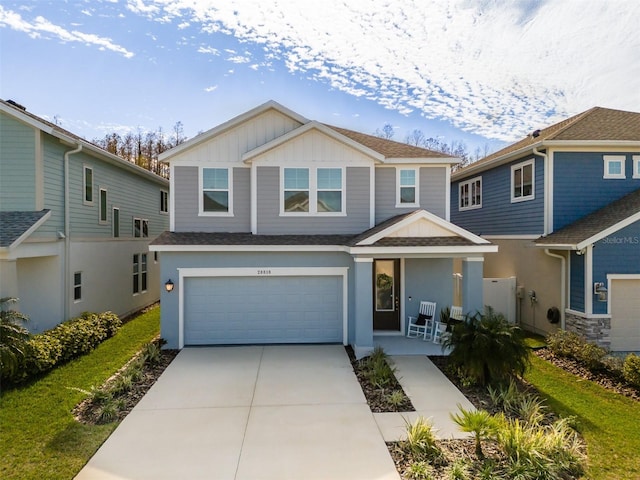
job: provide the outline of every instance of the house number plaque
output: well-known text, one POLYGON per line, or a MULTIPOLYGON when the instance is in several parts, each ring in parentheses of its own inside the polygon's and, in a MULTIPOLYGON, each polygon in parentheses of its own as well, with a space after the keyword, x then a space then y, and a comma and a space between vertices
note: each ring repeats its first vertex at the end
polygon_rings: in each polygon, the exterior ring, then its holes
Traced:
POLYGON ((269 269, 258 269, 257 271, 257 275, 271 275, 271 270, 269 269))

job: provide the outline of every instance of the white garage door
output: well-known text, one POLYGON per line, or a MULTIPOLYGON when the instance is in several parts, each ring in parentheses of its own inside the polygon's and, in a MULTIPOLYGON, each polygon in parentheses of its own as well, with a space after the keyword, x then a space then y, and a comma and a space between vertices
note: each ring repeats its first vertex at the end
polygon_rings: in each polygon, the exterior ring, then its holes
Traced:
POLYGON ((339 276, 291 276, 255 277, 197 277, 185 279, 184 319, 184 345, 246 344, 270 343, 341 343, 343 339, 343 278, 339 276))
POLYGON ((611 350, 616 351, 636 351, 640 350, 640 279, 616 279, 611 282, 610 300, 611 304, 611 350))

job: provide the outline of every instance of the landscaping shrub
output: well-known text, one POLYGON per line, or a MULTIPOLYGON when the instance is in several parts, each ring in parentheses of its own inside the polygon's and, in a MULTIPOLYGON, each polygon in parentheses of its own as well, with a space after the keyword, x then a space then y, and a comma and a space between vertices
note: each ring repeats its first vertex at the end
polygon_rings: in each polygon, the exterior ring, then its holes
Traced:
POLYGON ((431 421, 420 416, 412 424, 405 419, 406 427, 406 436, 405 447, 413 454, 415 459, 422 460, 434 460, 440 458, 442 455, 431 421))
POLYGON ((0 379, 7 379, 12 380, 18 373, 24 361, 29 335, 28 331, 19 323, 28 321, 28 317, 21 313, 11 309, 9 305, 18 302, 18 299, 10 297, 0 299, 0 379))
POLYGON ((594 371, 603 370, 605 367, 603 361, 608 352, 607 350, 597 345, 586 342, 578 352, 576 359, 580 361, 590 370, 594 371))
POLYGON ((629 354, 626 358, 624 362, 623 371, 624 379, 630 384, 637 388, 640 388, 640 357, 634 354, 629 354))
POLYGON ((78 317, 67 321, 41 334, 33 335, 27 342, 27 351, 21 373, 15 376, 14 380, 18 380, 50 370, 59 364, 70 360, 87 353, 95 348, 102 342, 116 333, 120 327, 122 323, 118 316, 111 312, 97 313, 85 313, 78 317))
POLYGON ((579 355, 580 349, 584 346, 586 342, 584 338, 575 332, 564 330, 557 330, 547 336, 547 343, 550 350, 557 356, 575 358, 579 355))
POLYGON ((507 321, 503 315, 495 313, 491 307, 486 307, 484 316, 477 314, 454 326, 451 333, 443 342, 443 347, 452 348, 449 358, 454 367, 460 369, 468 377, 477 383, 482 385, 507 382, 515 376, 524 374, 529 362, 529 350, 520 329, 507 321))

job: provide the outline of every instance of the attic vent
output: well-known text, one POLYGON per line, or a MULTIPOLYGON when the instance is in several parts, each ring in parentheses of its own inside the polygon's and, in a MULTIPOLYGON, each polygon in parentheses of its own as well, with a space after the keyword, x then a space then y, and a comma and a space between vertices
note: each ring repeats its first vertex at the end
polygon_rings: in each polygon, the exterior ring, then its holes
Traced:
POLYGON ((8 101, 7 99, 7 103, 21 110, 26 111, 26 107, 18 103, 13 100, 9 99, 8 101))
POLYGON ((536 129, 538 130, 534 130, 531 135, 534 138, 536 138, 540 135, 541 131, 540 129, 536 129))

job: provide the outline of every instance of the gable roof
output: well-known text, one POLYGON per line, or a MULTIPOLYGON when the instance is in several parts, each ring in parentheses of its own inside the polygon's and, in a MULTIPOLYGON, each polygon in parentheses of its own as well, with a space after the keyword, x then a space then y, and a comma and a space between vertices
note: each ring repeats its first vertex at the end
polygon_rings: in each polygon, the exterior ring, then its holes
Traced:
POLYGON ((51 211, 47 209, 39 211, 0 211, 0 249, 8 249, 15 248, 41 225, 51 216, 51 211))
POLYGON ((119 157, 86 140, 79 136, 59 126, 29 112, 23 107, 12 101, 7 101, 0 99, 0 112, 3 112, 13 117, 19 121, 27 124, 57 138, 61 141, 71 146, 76 146, 81 145, 84 151, 88 151, 106 161, 112 164, 126 169, 138 175, 146 177, 165 186, 169 186, 169 181, 162 177, 133 163, 119 157))
POLYGON ((633 192, 582 218, 571 224, 549 235, 536 239, 535 244, 542 247, 563 249, 580 250, 633 223, 640 220, 640 188, 633 192))
POLYGON ((640 143, 640 113, 598 107, 594 107, 588 110, 545 128, 533 131, 530 135, 454 173, 453 178, 465 177, 478 171, 484 170, 503 161, 509 160, 519 155, 524 155, 536 148, 546 148, 547 146, 597 143, 610 144, 640 143))

